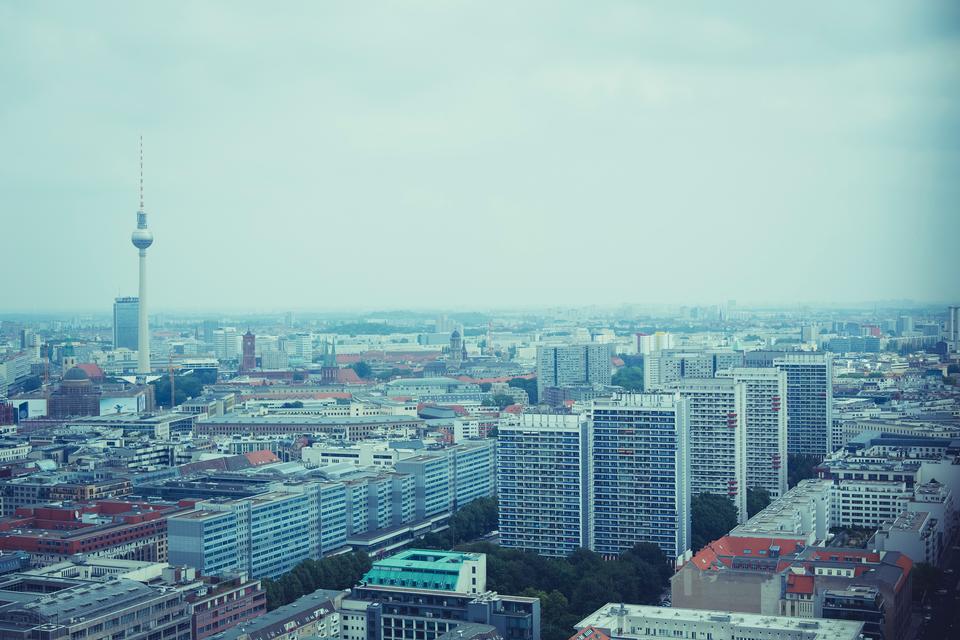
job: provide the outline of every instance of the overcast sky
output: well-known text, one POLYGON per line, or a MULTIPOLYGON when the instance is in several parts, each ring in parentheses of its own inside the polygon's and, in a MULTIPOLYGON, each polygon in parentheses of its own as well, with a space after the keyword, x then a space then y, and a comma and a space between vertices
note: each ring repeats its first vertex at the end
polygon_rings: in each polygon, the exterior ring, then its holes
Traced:
POLYGON ((953 2, 694 3, 592 2, 436 2, 384 3, 0 2, 0 249, 6 284, 0 310, 108 310, 114 295, 136 295, 138 259, 129 239, 137 207, 137 138, 145 136, 146 210, 156 240, 148 255, 152 310, 406 308, 661 303, 860 301, 905 298, 921 301, 960 300, 960 4, 953 2))

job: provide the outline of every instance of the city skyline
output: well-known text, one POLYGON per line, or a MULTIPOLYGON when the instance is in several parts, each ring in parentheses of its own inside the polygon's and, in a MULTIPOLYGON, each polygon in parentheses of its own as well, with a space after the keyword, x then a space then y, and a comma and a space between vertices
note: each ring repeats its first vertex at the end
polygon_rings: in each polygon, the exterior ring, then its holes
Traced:
POLYGON ((411 292, 429 286, 443 291, 444 304, 507 307, 737 300, 782 304, 909 298, 924 302, 955 302, 960 292, 948 262, 960 220, 953 212, 957 199, 956 168, 958 15, 953 5, 896 3, 883 13, 855 3, 821 14, 808 8, 755 11, 609 3, 583 10, 527 5, 504 12, 426 2, 412 8, 300 7, 299 11, 212 4, 174 9, 103 4, 41 13, 28 5, 0 7, 0 67, 10 87, 0 131, 15 152, 1 155, 0 208, 16 213, 4 220, 9 258, 18 263, 44 248, 50 258, 32 262, 31 282, 5 310, 108 309, 113 298, 137 292, 126 237, 136 202, 136 138, 146 138, 151 227, 164 241, 151 251, 151 311, 188 310, 184 290, 204 287, 204 305, 228 311, 252 306, 237 286, 257 286, 257 309, 419 308, 437 303, 411 292), (71 288, 59 286, 68 255, 84 253, 87 278, 71 288), (40 219, 54 223, 56 234, 37 228, 40 219), (777 30, 789 21, 789 39, 777 30), (507 286, 523 277, 531 286, 507 286))

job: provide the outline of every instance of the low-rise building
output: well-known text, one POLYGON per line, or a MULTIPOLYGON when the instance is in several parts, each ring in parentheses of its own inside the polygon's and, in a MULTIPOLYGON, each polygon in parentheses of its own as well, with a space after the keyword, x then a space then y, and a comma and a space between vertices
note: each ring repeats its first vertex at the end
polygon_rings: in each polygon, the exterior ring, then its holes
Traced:
POLYGON ((726 612, 721 610, 699 610, 610 603, 574 625, 578 632, 570 640, 631 640, 654 637, 719 639, 730 638, 741 640, 858 640, 864 623, 852 620, 797 619, 789 617, 726 612), (591 629, 594 633, 584 633, 591 629))

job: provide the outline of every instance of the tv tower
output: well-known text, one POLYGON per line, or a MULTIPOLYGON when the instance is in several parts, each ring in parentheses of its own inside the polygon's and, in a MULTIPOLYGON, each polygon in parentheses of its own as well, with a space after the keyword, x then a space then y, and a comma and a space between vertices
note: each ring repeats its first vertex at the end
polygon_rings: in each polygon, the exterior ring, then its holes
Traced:
POLYGON ((146 382, 146 377, 151 373, 150 362, 150 339, 147 310, 146 255, 146 251, 153 243, 153 235, 147 226, 147 215, 144 208, 143 173, 143 144, 140 136, 140 176, 139 187, 140 203, 137 215, 137 226, 131 237, 132 244, 139 250, 139 265, 138 346, 137 377, 146 382))

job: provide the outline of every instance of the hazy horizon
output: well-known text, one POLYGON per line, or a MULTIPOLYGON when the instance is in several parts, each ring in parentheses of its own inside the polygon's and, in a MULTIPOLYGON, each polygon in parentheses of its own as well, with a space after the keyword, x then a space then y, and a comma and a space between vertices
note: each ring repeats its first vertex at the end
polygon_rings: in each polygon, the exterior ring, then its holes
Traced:
POLYGON ((378 5, 214 2, 150 6, 121 2, 0 4, 0 74, 5 88, 0 110, 0 236, 11 285, 0 312, 109 311, 115 295, 137 295, 137 252, 130 243, 138 201, 138 136, 144 136, 146 207, 156 242, 148 251, 150 313, 315 311, 458 308, 481 309, 738 303, 778 305, 959 302, 960 170, 960 6, 955 3, 703 4, 604 2, 576 5, 421 1, 378 5))

